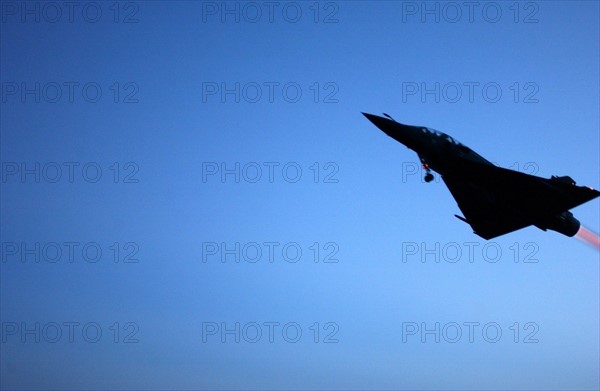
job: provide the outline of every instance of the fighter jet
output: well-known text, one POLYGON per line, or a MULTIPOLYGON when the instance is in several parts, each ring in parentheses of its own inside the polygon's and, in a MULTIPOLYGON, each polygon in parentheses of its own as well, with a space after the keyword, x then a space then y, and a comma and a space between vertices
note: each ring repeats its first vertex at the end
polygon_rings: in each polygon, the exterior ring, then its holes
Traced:
POLYGON ((589 187, 577 186, 572 178, 565 176, 553 176, 548 179, 498 167, 468 147, 446 134, 427 127, 401 124, 385 113, 383 117, 364 113, 362 114, 387 135, 416 152, 426 172, 425 181, 430 182, 434 179, 432 170, 439 174, 455 199, 464 216, 454 215, 459 219, 470 225, 474 233, 485 239, 491 239, 528 226, 533 225, 545 231, 549 229, 571 237, 577 233, 580 227, 580 223, 569 210, 599 196, 600 192, 589 187))

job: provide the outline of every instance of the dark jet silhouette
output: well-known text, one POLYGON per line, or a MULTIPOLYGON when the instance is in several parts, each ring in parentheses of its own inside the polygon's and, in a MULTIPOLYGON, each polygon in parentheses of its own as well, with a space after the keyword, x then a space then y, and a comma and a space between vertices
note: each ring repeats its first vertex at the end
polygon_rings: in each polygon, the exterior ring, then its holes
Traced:
POLYGON ((576 186, 574 180, 567 176, 553 176, 549 179, 526 174, 496 166, 469 148, 446 134, 426 127, 405 125, 397 122, 384 112, 384 117, 363 113, 368 119, 386 134, 416 152, 426 172, 425 181, 430 183, 433 179, 431 169, 440 174, 465 217, 454 215, 470 225, 476 234, 485 239, 490 239, 532 225, 544 230, 550 229, 571 237, 577 233, 581 224, 568 210, 600 196, 600 192, 588 187, 576 186))

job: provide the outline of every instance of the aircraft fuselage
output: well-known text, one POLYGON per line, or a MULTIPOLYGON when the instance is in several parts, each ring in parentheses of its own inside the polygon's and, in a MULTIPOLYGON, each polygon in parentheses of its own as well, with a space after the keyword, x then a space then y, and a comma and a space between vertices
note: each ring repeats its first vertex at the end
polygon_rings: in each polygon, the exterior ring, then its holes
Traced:
POLYGON ((567 210, 599 196, 600 192, 587 187, 575 186, 575 181, 566 176, 547 179, 498 167, 471 149, 446 134, 427 127, 406 125, 392 119, 363 113, 372 123, 389 136, 416 152, 427 172, 425 179, 429 183, 433 178, 430 170, 439 173, 457 202, 465 217, 455 216, 471 225, 475 233, 486 239, 492 238, 533 224, 542 230, 551 229, 572 237, 578 230, 581 223, 567 210))

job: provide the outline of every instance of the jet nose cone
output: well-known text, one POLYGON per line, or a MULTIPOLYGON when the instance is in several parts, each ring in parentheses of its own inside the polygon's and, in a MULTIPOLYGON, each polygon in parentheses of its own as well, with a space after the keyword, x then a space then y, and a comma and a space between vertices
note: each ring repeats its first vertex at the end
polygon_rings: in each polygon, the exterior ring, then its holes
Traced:
POLYGON ((368 119, 372 121, 373 121, 374 118, 377 118, 377 116, 368 113, 362 112, 363 115, 368 119))
POLYGON ((395 125, 399 124, 390 119, 371 114, 367 113, 362 113, 363 115, 383 132, 392 137, 394 132, 395 125))
POLYGON ((394 121, 392 121, 386 118, 363 112, 362 114, 368 119, 375 125, 383 131, 385 127, 389 127, 389 123, 394 121))
POLYGON ((414 150, 418 146, 419 140, 419 134, 415 131, 419 128, 412 126, 402 124, 391 119, 378 116, 366 113, 361 113, 383 132, 401 143, 414 150))

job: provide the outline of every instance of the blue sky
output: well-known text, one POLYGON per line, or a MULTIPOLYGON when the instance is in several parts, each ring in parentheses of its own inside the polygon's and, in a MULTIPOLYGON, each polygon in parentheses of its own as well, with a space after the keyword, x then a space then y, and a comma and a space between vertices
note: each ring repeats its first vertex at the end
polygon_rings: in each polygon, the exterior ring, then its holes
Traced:
MULTIPOLYGON (((389 113, 401 122, 431 127, 448 133, 496 164, 544 177, 569 174, 579 184, 599 188, 599 6, 597 2, 482 2, 471 10, 463 2, 159 2, 81 3, 71 11, 65 3, 5 2, 1 10, 1 239, 2 245, 0 387, 16 389, 599 389, 599 252, 574 239, 530 227, 487 242, 472 233, 470 227, 453 217, 459 209, 440 179, 425 185, 416 155, 384 135, 359 113, 389 113)), ((589 229, 600 231, 598 200, 572 210, 589 229)))

